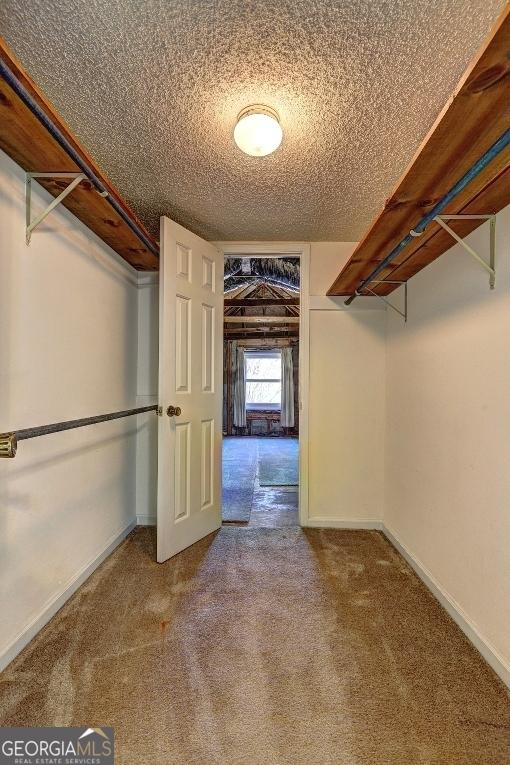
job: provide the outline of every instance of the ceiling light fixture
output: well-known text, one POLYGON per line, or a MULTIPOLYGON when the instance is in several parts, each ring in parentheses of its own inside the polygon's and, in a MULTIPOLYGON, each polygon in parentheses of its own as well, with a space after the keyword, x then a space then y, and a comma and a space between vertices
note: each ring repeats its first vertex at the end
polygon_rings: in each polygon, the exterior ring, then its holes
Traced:
POLYGON ((253 105, 244 109, 239 113, 234 132, 234 139, 238 147, 245 153, 251 156, 260 157, 273 153, 281 144, 283 135, 277 112, 269 107, 261 105, 253 105))

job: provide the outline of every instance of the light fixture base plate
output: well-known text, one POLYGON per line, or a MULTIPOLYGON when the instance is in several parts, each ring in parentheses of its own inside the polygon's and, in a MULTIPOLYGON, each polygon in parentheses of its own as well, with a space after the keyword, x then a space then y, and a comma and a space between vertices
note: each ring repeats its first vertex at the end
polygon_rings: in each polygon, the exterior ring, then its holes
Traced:
POLYGON ((244 108, 237 116, 237 123, 243 118, 251 114, 265 114, 273 118, 279 123, 280 121, 277 111, 265 105, 259 104, 254 104, 244 108))

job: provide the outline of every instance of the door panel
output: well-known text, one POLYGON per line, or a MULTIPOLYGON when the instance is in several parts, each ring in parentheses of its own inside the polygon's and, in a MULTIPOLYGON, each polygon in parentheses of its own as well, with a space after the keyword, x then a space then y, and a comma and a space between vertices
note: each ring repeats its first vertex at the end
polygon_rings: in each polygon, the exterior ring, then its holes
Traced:
POLYGON ((214 393, 214 307, 202 303, 202 392, 214 393))
POLYGON ((211 245, 167 218, 161 220, 159 404, 162 410, 158 433, 158 561, 162 562, 221 526, 221 473, 222 359, 216 356, 222 353, 223 279, 223 260, 221 254, 211 245), (181 408, 181 415, 169 417, 166 412, 169 405, 181 408))
POLYGON ((179 520, 190 516, 190 437, 191 423, 187 422, 180 422, 175 425, 175 500, 175 519, 179 520))
POLYGON ((201 508, 205 509, 209 507, 213 501, 214 493, 214 420, 204 420, 202 423, 202 462, 201 485, 202 490, 201 503, 201 508))
POLYGON ((176 317, 175 321, 176 341, 176 392, 189 392, 191 349, 191 341, 190 300, 180 295, 176 295, 176 317))

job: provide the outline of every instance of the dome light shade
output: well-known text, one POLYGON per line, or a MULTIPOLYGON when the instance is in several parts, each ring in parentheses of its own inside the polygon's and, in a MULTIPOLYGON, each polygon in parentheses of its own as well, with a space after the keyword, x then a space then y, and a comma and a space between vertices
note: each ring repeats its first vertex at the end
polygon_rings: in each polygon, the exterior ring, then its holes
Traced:
POLYGON ((254 105, 248 107, 240 112, 234 131, 234 139, 238 147, 246 154, 256 157, 262 157, 272 153, 281 145, 283 134, 277 112, 265 106, 254 105))

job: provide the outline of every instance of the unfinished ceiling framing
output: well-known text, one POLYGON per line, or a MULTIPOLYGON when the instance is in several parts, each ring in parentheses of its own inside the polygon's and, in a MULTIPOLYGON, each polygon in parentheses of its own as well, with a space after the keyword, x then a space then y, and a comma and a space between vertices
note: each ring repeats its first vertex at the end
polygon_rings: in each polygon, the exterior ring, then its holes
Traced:
POLYGON ((299 258, 225 258, 224 338, 231 340, 263 340, 267 342, 293 337, 299 338, 299 258))
POLYGON ((5 1, 0 4, 0 30, 26 69, 154 237, 158 236, 160 215, 165 214, 208 240, 358 241, 418 147, 504 5, 504 0, 382 0, 351 0, 335 3, 324 0, 284 0, 275 4, 259 0, 221 0, 211 3, 148 0, 140 4, 116 0, 62 0, 58 3, 5 1), (278 111, 284 132, 282 147, 264 160, 243 155, 234 144, 232 133, 238 113, 250 103, 265 103, 278 111))

